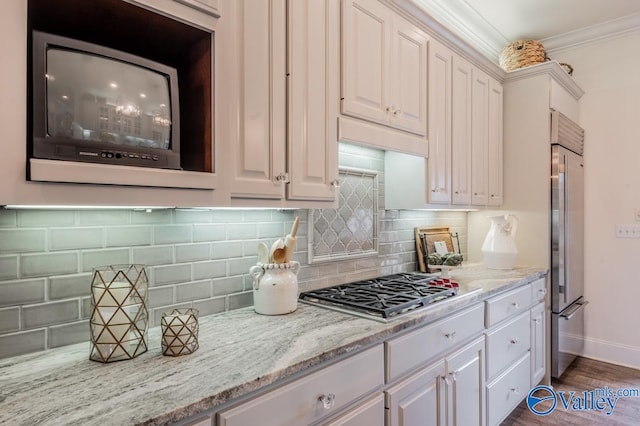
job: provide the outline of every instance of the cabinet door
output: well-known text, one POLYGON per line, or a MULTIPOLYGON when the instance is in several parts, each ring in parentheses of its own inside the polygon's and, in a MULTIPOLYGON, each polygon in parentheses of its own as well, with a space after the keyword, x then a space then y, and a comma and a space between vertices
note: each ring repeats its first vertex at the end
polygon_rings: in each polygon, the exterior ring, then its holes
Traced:
POLYGON ((382 393, 380 393, 372 399, 366 402, 360 404, 346 413, 327 423, 323 423, 323 426, 360 426, 364 425, 369 426, 385 426, 385 412, 384 399, 382 393))
POLYGON ((387 107, 390 107, 389 69, 390 23, 390 10, 377 0, 344 0, 342 14, 342 85, 341 89, 342 97, 342 113, 383 124, 388 123, 388 116, 387 107))
POLYGON ((333 201, 336 197, 337 170, 338 166, 337 149, 337 128, 339 93, 339 33, 340 11, 339 0, 313 1, 305 1, 289 0, 288 5, 288 132, 288 161, 289 179, 287 198, 298 200, 324 200, 333 201))
POLYGON ((489 157, 488 178, 488 191, 489 195, 488 204, 492 206, 500 206, 503 202, 503 89, 501 84, 493 79, 489 79, 489 86, 488 113, 488 153, 489 157))
POLYGON ((489 77, 484 73, 475 68, 473 69, 472 92, 472 165, 471 169, 472 177, 471 182, 472 194, 471 201, 473 205, 487 205, 489 198, 488 192, 489 142, 489 113, 488 109, 489 101, 489 77))
POLYGON ((451 150, 452 159, 451 172, 452 204, 459 205, 467 205, 471 203, 471 172, 472 166, 471 162, 472 146, 472 67, 470 63, 455 54, 452 59, 452 93, 451 98, 452 109, 451 150))
POLYGON ((545 343, 545 305, 543 301, 531 309, 531 381, 530 386, 534 387, 541 381, 545 374, 546 366, 546 361, 545 354, 546 350, 545 343))
POLYGON ((485 425, 485 378, 484 337, 480 337, 450 356, 446 357, 446 371, 447 393, 447 425, 485 425))
POLYGON ((429 146, 428 169, 427 199, 429 203, 436 203, 449 204, 451 200, 452 132, 452 111, 451 107, 452 79, 452 52, 447 48, 436 42, 432 41, 429 56, 429 146))
POLYGON ((392 44, 390 49, 391 55, 390 69, 391 103, 389 110, 390 123, 394 127, 421 135, 427 135, 427 79, 428 47, 429 39, 426 33, 408 21, 394 14, 393 19, 391 40, 392 44))
POLYGON ((388 419, 387 426, 433 426, 445 424, 445 399, 443 381, 444 363, 442 359, 391 388, 386 393, 386 397, 388 412, 388 419))
POLYGON ((227 64, 219 69, 225 83, 215 89, 222 92, 222 102, 218 105, 223 143, 229 144, 233 174, 230 182, 231 196, 280 199, 284 197, 284 182, 277 177, 285 172, 286 96, 286 7, 285 0, 254 2, 250 0, 220 0, 225 19, 220 19, 216 37, 224 42, 216 43, 221 52, 221 60, 227 64))

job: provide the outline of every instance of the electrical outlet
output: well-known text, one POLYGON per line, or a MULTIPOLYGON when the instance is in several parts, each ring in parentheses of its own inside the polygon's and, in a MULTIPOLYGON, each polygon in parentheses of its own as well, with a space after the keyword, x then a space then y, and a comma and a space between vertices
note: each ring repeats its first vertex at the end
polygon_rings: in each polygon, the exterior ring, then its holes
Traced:
POLYGON ((640 239, 640 224, 616 224, 616 238, 625 238, 640 239))

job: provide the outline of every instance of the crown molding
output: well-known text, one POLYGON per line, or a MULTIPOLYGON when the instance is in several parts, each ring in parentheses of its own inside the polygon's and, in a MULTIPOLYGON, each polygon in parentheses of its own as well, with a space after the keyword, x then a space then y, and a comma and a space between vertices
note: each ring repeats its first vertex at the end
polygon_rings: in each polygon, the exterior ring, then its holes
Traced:
POLYGON ((640 31, 640 13, 638 13, 577 30, 540 40, 543 44, 547 53, 553 55, 561 52, 607 40, 618 38, 633 32, 640 31))
POLYGON ((503 48, 510 42, 497 30, 476 11, 468 5, 465 1, 451 0, 414 0, 415 3, 452 32, 462 38, 490 60, 496 64, 499 64, 499 56, 503 48))
MULTIPOLYGON (((413 0, 413 2, 432 16, 450 31, 468 43, 495 64, 499 64, 499 57, 503 47, 516 40, 508 40, 493 26, 463 0, 413 0)), ((547 53, 553 55, 568 50, 606 40, 620 37, 635 31, 640 31, 640 13, 638 13, 551 37, 540 40, 543 44, 547 53)))
POLYGON ((539 64, 533 65, 513 71, 507 73, 504 82, 505 84, 510 82, 529 78, 538 75, 546 75, 550 76, 578 101, 585 93, 572 78, 572 77, 567 74, 557 61, 548 61, 539 64))

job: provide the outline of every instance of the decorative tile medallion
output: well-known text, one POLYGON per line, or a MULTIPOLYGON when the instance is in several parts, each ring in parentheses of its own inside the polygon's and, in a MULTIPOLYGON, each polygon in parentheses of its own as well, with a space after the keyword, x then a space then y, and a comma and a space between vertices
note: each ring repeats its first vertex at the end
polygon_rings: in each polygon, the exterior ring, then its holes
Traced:
POLYGON ((315 263, 333 260, 378 255, 378 177, 377 172, 368 170, 341 168, 340 172, 339 207, 335 209, 314 209, 309 211, 309 263, 315 263))

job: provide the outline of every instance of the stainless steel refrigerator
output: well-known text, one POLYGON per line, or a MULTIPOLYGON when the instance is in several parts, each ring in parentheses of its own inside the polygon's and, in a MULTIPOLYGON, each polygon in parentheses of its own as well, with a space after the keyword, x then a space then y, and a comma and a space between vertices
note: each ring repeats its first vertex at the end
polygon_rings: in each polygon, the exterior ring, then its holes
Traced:
POLYGON ((584 313, 587 302, 584 297, 584 185, 583 149, 584 132, 579 126, 557 111, 552 111, 551 154, 551 289, 551 377, 560 377, 576 356, 582 352, 584 345, 584 313))

